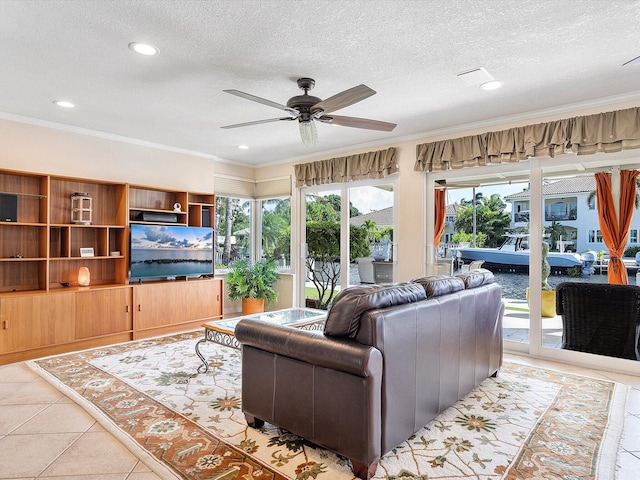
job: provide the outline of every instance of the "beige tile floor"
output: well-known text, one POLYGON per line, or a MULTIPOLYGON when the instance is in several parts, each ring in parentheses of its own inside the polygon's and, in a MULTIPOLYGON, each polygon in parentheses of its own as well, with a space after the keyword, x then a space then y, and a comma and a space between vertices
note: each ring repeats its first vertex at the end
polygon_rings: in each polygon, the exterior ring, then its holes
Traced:
MULTIPOLYGON (((159 478, 122 444, 107 432, 79 406, 29 369, 23 362, 0 366, 0 480, 11 479, 100 480, 154 480, 159 478)), ((640 480, 640 377, 582 368, 529 358, 506 355, 507 360, 617 381, 631 386, 625 419, 624 434, 619 450, 617 480, 640 480)))

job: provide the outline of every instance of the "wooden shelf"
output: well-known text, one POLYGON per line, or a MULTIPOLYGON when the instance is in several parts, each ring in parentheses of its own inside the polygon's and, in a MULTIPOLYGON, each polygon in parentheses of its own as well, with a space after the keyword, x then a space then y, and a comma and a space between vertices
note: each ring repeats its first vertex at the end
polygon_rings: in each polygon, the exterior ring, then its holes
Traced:
POLYGON ((100 181, 0 170, 0 192, 17 195, 17 222, 0 221, 0 364, 68 351, 130 340, 138 336, 163 333, 199 325, 203 317, 222 316, 221 279, 210 279, 152 283, 134 286, 129 284, 130 224, 180 226, 213 226, 215 200, 213 194, 166 190, 100 181), (71 195, 78 192, 91 196, 91 224, 71 224, 71 195), (145 212, 174 215, 178 222, 162 222, 138 220, 136 216, 145 212), (90 269, 91 283, 89 287, 78 287, 78 271, 82 266, 90 269), (134 288, 144 293, 139 312, 133 312, 134 288), (166 296, 178 302, 166 312, 156 307, 166 301, 166 296), (93 248, 94 256, 82 257, 80 248, 93 248), (176 203, 180 203, 180 211, 173 210, 176 203))
POLYGON ((13 258, 9 257, 7 258, 0 258, 0 262, 19 262, 40 261, 46 261, 47 259, 48 258, 34 257, 27 257, 13 258))

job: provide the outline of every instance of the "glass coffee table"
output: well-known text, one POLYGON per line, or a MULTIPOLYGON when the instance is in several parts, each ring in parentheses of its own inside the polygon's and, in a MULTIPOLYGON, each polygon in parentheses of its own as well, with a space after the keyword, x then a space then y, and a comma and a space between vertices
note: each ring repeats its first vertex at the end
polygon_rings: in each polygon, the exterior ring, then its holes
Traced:
POLYGON ((205 374, 208 370, 208 364, 205 358, 200 351, 201 344, 207 342, 212 342, 240 350, 240 345, 234 334, 236 325, 243 319, 251 319, 279 325, 284 325, 296 328, 311 330, 323 330, 327 312, 323 310, 308 308, 290 308, 286 309, 235 317, 230 319, 206 322, 201 325, 205 330, 205 336, 195 344, 195 351, 203 364, 198 367, 197 371, 205 374))

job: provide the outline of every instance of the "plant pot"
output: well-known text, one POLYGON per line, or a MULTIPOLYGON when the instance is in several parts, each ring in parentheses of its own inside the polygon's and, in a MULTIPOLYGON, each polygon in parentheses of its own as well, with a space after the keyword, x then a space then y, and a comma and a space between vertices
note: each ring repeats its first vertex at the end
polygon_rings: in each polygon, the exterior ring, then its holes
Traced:
MULTIPOLYGON (((549 318, 556 316, 556 290, 542 290, 542 297, 541 316, 549 318)), ((529 305, 530 290, 528 287, 526 290, 526 296, 527 304, 529 305)))
POLYGON ((316 308, 316 309, 320 308, 320 301, 317 299, 306 298, 305 301, 305 306, 308 308, 316 308))
POLYGON ((265 300, 256 298, 242 298, 242 314, 245 315, 264 312, 265 308, 265 300))

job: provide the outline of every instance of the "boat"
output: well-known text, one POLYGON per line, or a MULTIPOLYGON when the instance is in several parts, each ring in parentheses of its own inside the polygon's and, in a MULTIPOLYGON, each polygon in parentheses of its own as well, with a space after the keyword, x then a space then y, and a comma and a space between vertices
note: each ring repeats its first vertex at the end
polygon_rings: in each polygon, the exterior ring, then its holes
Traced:
MULTIPOLYGON (((455 254, 457 258, 465 263, 478 260, 484 260, 483 268, 499 272, 529 272, 529 235, 522 233, 508 233, 505 240, 501 246, 497 248, 465 247, 458 247, 455 254)), ((552 273, 566 273, 569 268, 578 267, 582 268, 584 264, 582 257, 576 253, 564 252, 549 252, 547 257, 552 273)))

